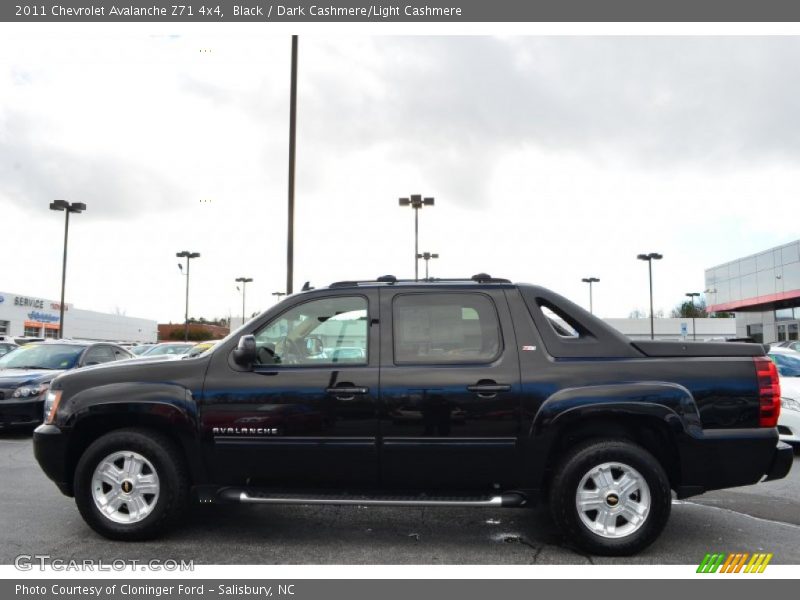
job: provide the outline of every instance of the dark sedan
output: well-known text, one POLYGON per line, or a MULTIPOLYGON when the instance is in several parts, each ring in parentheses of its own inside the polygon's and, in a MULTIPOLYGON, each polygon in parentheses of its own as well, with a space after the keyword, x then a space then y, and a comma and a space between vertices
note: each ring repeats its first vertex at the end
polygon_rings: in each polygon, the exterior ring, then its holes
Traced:
POLYGON ((13 351, 0 358, 0 427, 23 425, 34 425, 43 422, 43 408, 44 398, 52 380, 64 371, 76 368, 133 358, 130 352, 119 346, 107 343, 59 341, 29 344, 13 351))

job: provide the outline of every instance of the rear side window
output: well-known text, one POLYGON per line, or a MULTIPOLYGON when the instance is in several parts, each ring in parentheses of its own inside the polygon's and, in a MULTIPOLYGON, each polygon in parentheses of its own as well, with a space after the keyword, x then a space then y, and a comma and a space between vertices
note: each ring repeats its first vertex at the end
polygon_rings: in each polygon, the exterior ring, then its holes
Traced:
POLYGON ((425 364, 486 363, 491 362, 499 356, 502 346, 500 329, 496 310, 491 299, 483 294, 469 293, 442 293, 438 294, 408 294, 396 296, 393 303, 394 359, 395 364, 425 364))

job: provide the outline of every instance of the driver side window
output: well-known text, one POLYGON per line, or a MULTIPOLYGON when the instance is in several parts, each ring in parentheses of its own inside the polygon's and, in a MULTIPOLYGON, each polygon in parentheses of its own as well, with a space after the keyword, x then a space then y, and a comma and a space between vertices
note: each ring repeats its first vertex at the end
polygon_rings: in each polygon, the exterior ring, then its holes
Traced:
POLYGON ((366 298, 360 296, 323 298, 310 301, 288 310, 255 333, 257 352, 257 365, 305 366, 366 365, 368 354, 368 306, 366 298))

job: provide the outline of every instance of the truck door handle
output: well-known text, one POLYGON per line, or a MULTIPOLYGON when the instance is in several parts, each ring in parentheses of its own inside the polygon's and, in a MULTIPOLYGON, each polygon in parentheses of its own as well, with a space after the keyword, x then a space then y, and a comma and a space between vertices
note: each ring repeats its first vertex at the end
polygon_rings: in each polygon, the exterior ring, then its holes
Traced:
POLYGON ((467 386, 467 390, 470 392, 477 393, 479 397, 487 399, 496 397, 497 393, 509 391, 511 390, 511 386, 507 384, 499 384, 492 382, 481 382, 477 384, 467 386))
POLYGON ((327 393, 332 395, 337 399, 343 401, 349 401, 354 400, 356 396, 365 395, 369 392, 369 387, 364 387, 354 386, 347 384, 349 385, 343 385, 325 388, 327 393))

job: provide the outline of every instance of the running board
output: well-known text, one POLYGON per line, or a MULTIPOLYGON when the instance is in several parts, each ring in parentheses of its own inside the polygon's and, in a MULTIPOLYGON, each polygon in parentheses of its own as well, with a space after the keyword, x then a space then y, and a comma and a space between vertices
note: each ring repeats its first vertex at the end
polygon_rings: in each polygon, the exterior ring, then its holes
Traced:
POLYGON ((220 500, 230 502, 279 505, 284 504, 327 505, 413 506, 489 507, 520 507, 527 503, 526 497, 519 492, 511 492, 498 495, 472 495, 456 496, 421 494, 398 495, 386 494, 297 494, 283 493, 247 488, 227 488, 220 491, 218 496, 220 500))

